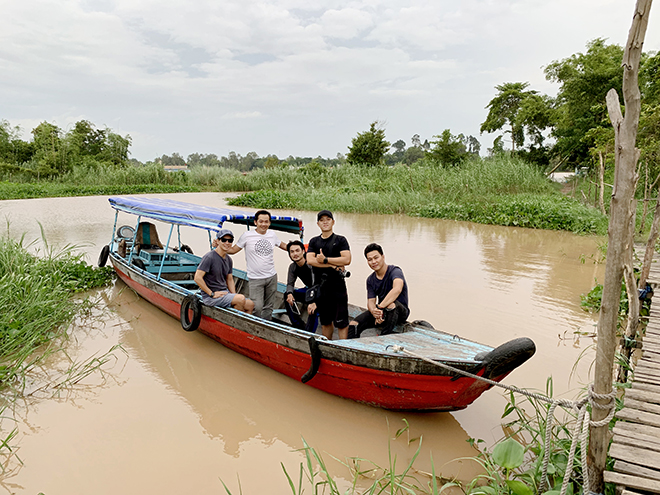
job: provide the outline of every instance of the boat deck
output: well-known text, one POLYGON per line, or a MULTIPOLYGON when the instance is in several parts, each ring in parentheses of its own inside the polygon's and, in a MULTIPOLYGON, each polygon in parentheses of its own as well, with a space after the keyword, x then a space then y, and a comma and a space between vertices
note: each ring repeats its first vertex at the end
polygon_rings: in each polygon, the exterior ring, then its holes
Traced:
MULTIPOLYGON (((395 346, 401 346, 407 350, 429 359, 437 360, 463 362, 473 362, 475 356, 480 353, 492 351, 492 347, 477 343, 434 330, 418 327, 412 332, 398 333, 385 336, 373 336, 337 342, 338 345, 346 345, 357 350, 385 352, 395 346)), ((391 353, 395 354, 392 349, 391 353)))

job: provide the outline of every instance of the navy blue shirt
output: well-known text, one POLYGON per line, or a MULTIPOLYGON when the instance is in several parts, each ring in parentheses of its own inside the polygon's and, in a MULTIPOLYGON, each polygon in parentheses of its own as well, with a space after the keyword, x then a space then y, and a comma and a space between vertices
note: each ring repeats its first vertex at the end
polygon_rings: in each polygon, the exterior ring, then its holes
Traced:
POLYGON ((379 280, 374 271, 367 279, 367 295, 368 299, 376 298, 379 304, 393 288, 393 282, 396 278, 403 280, 403 288, 397 299, 402 305, 408 308, 408 289, 406 281, 402 271, 398 266, 392 265, 388 265, 386 273, 382 280, 379 280))

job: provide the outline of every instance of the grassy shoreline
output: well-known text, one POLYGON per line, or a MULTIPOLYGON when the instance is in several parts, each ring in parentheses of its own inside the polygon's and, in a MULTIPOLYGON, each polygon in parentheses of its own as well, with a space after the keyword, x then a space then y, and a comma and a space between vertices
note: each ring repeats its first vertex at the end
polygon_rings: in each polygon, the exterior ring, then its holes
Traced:
POLYGON ((83 261, 83 255, 74 253, 71 245, 57 252, 47 246, 38 256, 30 253, 24 239, 14 240, 5 232, 0 238, 0 305, 3 309, 0 315, 0 394, 5 400, 16 391, 19 395, 28 372, 48 355, 48 349, 38 353, 33 351, 64 336, 67 329, 77 315, 89 308, 89 299, 74 296, 90 289, 103 286, 113 280, 112 268, 94 268, 83 261))
POLYGON ((0 181, 0 199, 19 199, 41 197, 217 191, 245 193, 231 201, 233 205, 255 208, 318 210, 326 208, 337 211, 360 213, 397 214, 468 221, 487 224, 558 230, 589 234, 606 234, 607 218, 596 209, 561 194, 558 185, 550 182, 538 168, 508 156, 470 160, 459 167, 444 167, 424 162, 409 166, 377 167, 346 165, 339 168, 328 168, 314 162, 301 167, 280 167, 256 170, 246 174, 217 167, 195 167, 188 173, 182 172, 168 173, 156 165, 118 169, 76 167, 71 173, 56 180, 25 183, 0 181))

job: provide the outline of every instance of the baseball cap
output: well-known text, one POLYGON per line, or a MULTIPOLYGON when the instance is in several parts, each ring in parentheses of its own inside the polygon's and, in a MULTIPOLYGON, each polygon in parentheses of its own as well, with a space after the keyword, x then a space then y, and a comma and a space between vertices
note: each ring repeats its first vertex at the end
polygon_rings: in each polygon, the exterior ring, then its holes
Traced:
POLYGON ((334 220, 334 218, 332 212, 328 210, 323 210, 319 212, 317 216, 317 221, 319 221, 320 220, 322 216, 327 216, 332 219, 334 220))
POLYGON ((234 239, 234 235, 232 231, 228 229, 224 228, 223 228, 217 232, 216 238, 219 239, 220 239, 225 236, 229 236, 233 239, 234 239))

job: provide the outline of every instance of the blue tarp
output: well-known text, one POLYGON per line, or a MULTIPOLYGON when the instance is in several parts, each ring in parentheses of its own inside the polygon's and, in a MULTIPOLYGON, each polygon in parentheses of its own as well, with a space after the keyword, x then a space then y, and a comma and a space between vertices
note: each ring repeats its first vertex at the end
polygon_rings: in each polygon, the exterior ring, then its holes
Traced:
MULTIPOLYGON (((254 225, 254 214, 229 209, 204 206, 172 200, 156 198, 134 197, 110 197, 109 201, 114 209, 124 212, 172 224, 189 226, 216 231, 223 227, 224 222, 246 225, 254 225)), ((272 215, 270 229, 293 233, 301 234, 303 229, 302 222, 295 217, 272 215)))

